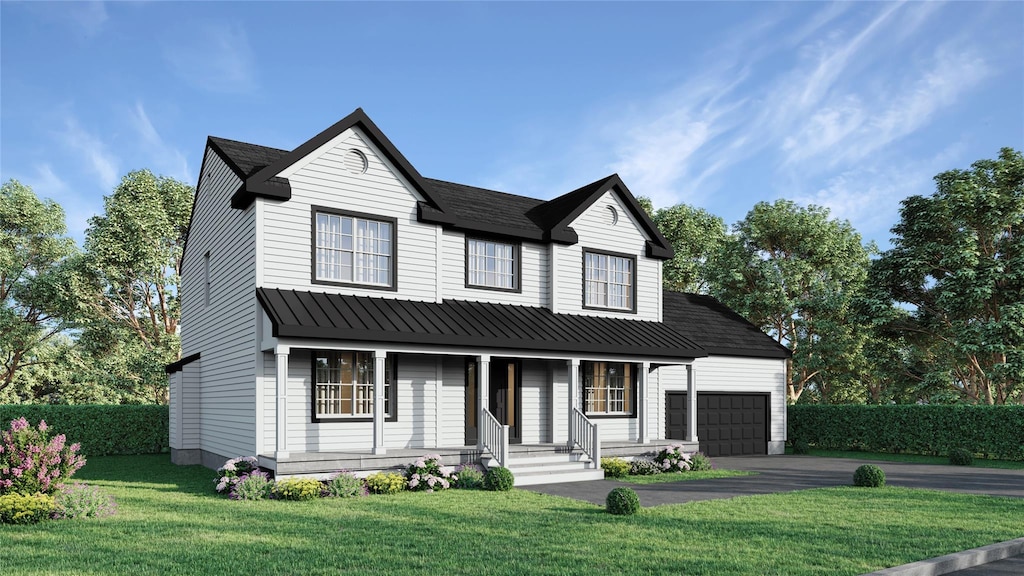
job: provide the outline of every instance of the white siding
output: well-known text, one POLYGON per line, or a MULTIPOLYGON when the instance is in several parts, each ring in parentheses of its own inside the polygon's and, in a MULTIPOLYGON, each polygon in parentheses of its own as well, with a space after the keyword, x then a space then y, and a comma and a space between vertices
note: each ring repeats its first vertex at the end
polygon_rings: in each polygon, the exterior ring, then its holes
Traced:
POLYGON ((182 448, 181 436, 182 432, 180 427, 181 417, 179 413, 181 409, 181 372, 179 371, 168 375, 168 389, 169 393, 168 397, 169 415, 169 444, 171 448, 176 449, 182 448))
POLYGON ((549 418, 551 411, 551 398, 548 362, 540 360, 527 360, 522 361, 521 390, 521 436, 523 444, 534 444, 551 442, 551 429, 549 418))
POLYGON ((572 228, 578 233, 579 243, 570 246, 552 245, 558 277, 554 298, 558 299, 555 308, 558 312, 575 314, 609 316, 656 321, 660 320, 660 276, 661 260, 647 258, 645 244, 647 238, 637 222, 614 192, 609 191, 594 203, 572 223, 572 228), (583 309, 583 253, 585 249, 592 249, 636 256, 636 313, 583 309), (609 207, 614 207, 618 215, 618 224, 611 225, 609 207))
POLYGON ((524 242, 521 247, 520 278, 523 290, 519 293, 466 287, 466 241, 464 233, 446 230, 443 235, 443 256, 444 260, 443 279, 443 298, 452 299, 545 307, 549 307, 550 288, 548 283, 550 276, 548 247, 544 245, 524 242))
POLYGON ((180 373, 182 390, 181 398, 182 406, 181 435, 181 449, 196 449, 201 447, 201 439, 200 435, 202 411, 200 400, 201 389, 202 359, 198 359, 185 365, 180 373))
POLYGON ((215 153, 209 150, 202 168, 183 267, 180 291, 182 314, 181 331, 183 356, 201 353, 201 360, 185 367, 182 382, 187 380, 190 368, 199 372, 198 405, 183 405, 183 442, 188 443, 190 430, 197 434, 198 447, 213 453, 229 457, 255 454, 255 321, 256 315, 255 284, 255 232, 254 209, 238 210, 230 208, 230 198, 241 183, 215 153), (211 285, 209 306, 205 306, 203 284, 203 257, 210 252, 211 285))
POLYGON ((454 356, 446 356, 443 360, 443 380, 441 388, 442 401, 442 420, 440 424, 441 435, 440 446, 447 447, 461 446, 465 445, 466 400, 465 374, 466 370, 466 362, 464 357, 454 356))
POLYGON ((264 202, 263 253, 264 260, 262 286, 266 287, 433 301, 437 298, 436 281, 436 226, 418 223, 416 219, 418 197, 375 150, 354 129, 350 129, 299 163, 298 168, 286 173, 291 184, 292 198, 286 202, 264 202), (397 291, 369 289, 348 286, 342 287, 312 283, 312 248, 311 209, 313 205, 376 215, 397 219, 397 268, 397 291), (368 168, 364 174, 353 174, 344 167, 344 155, 353 148, 367 156, 368 168))

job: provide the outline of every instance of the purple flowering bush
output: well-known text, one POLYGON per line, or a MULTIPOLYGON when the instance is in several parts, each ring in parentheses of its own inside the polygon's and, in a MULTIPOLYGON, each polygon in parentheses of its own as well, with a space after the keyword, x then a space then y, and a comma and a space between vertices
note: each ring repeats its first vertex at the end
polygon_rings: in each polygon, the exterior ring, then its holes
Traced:
POLYGON ((213 479, 216 484, 216 492, 230 495, 234 487, 252 472, 258 470, 258 458, 251 456, 245 456, 231 459, 225 462, 217 471, 217 478, 213 479))
POLYGON ((0 494, 20 494, 29 495, 38 493, 52 495, 62 486, 64 482, 85 464, 85 459, 79 454, 80 444, 76 443, 67 446, 65 434, 59 434, 51 438, 49 427, 43 419, 35 428, 23 417, 10 422, 10 428, 0 433, 0 494))
POLYGON ((233 485, 229 493, 229 498, 233 500, 260 500, 271 497, 274 485, 274 481, 269 476, 266 472, 257 469, 251 471, 240 478, 238 482, 233 485))
POLYGON ((56 509, 52 515, 53 519, 64 519, 87 518, 112 516, 116 513, 117 507, 113 498, 98 488, 84 483, 76 483, 63 486, 55 495, 54 500, 56 509))
POLYGON ((406 474, 409 489, 415 491, 431 491, 447 489, 458 479, 452 468, 441 464, 441 456, 436 454, 428 454, 421 457, 408 467, 406 474))
POLYGON ((684 452, 682 444, 675 444, 667 447, 661 450, 654 458, 655 463, 660 466, 664 472, 678 472, 689 471, 691 467, 692 456, 684 452))

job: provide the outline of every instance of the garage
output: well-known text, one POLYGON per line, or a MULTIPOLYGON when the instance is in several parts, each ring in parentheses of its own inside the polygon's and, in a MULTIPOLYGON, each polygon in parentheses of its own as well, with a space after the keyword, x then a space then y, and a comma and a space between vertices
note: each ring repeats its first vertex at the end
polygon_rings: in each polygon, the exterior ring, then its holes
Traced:
MULTIPOLYGON (((707 393, 697 393, 697 432, 700 450, 709 456, 763 455, 768 453, 769 428, 768 394, 707 393)), ((666 439, 685 439, 687 424, 687 393, 667 392, 666 397, 666 439)))

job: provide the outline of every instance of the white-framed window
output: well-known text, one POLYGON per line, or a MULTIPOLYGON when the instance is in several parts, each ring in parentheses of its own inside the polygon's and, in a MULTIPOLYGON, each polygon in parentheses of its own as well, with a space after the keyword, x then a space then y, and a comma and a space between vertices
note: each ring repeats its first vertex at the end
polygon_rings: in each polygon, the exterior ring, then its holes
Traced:
POLYGON ((584 255, 585 281, 584 305, 590 307, 624 310, 634 310, 635 264, 635 257, 607 253, 586 251, 584 255))
POLYGON ((627 363, 591 362, 583 362, 584 402, 585 413, 589 415, 630 415, 634 413, 633 398, 634 388, 635 366, 627 363))
POLYGON ((519 289, 518 275, 519 265, 519 245, 497 241, 467 238, 466 243, 467 265, 467 273, 466 282, 467 286, 488 288, 511 291, 519 289))
POLYGON ((315 212, 315 248, 314 281, 359 284, 385 288, 394 286, 394 248, 395 222, 375 219, 363 216, 319 210, 315 212))
MULTIPOLYGON (((313 358, 314 366, 314 417, 318 419, 353 417, 372 418, 375 375, 374 353, 370 352, 330 351, 316 351, 313 358)), ((393 373, 390 361, 385 363, 384 413, 386 418, 393 418, 395 414, 394 406, 393 373)))

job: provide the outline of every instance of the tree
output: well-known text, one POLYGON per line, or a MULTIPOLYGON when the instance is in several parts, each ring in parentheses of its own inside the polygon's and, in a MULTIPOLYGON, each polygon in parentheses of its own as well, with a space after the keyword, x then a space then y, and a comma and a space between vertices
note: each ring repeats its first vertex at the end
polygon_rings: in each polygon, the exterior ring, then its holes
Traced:
POLYGON ((953 391, 967 401, 994 404, 1024 402, 1024 159, 1020 152, 1004 147, 996 160, 979 160, 968 170, 950 170, 935 176, 936 190, 930 197, 912 196, 902 202, 900 222, 892 228, 894 247, 883 254, 872 268, 872 284, 881 296, 911 309, 906 321, 894 327, 903 333, 917 337, 927 360, 922 382, 953 391))
POLYGON ((193 188, 171 178, 154 176, 148 169, 127 173, 111 195, 105 198, 105 215, 90 218, 84 253, 77 263, 86 310, 79 342, 94 362, 95 378, 130 395, 135 394, 159 403, 166 401, 166 379, 162 366, 179 358, 180 346, 177 330, 180 314, 177 295, 183 249, 191 208, 193 188))
POLYGON ((709 289, 707 267, 710 256, 718 252, 726 238, 726 228, 723 219, 702 209, 689 206, 681 203, 674 206, 657 210, 653 215, 653 220, 661 232, 671 243, 675 251, 674 258, 666 262, 663 267, 663 287, 676 291, 707 293, 709 289))
POLYGON ((813 389, 823 402, 843 396, 836 387, 851 380, 851 375, 861 361, 867 333, 852 322, 854 305, 864 285, 873 245, 862 245, 861 237, 848 222, 829 219, 829 210, 815 206, 801 207, 786 199, 774 203, 760 202, 734 228, 734 235, 727 237, 716 256, 707 268, 713 294, 792 351, 793 355, 787 370, 787 394, 789 402, 796 402, 807 387, 813 389))
POLYGON ((30 188, 15 180, 8 180, 0 189, 0 319, 0 391, 10 386, 21 370, 51 361, 48 357, 38 355, 40 347, 69 327, 68 319, 74 316, 75 302, 68 284, 68 275, 65 263, 77 250, 73 240, 63 235, 66 231, 64 213, 59 205, 50 200, 40 201, 30 188))

